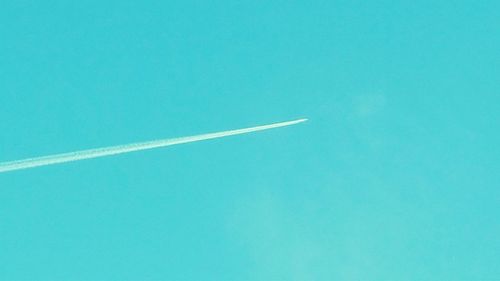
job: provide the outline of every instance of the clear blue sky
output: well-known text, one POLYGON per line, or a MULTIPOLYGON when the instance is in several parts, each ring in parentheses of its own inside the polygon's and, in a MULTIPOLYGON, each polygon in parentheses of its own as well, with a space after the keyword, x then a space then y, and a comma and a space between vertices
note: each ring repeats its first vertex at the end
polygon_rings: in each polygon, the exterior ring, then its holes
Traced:
POLYGON ((270 123, 304 117, 311 118, 306 124, 248 135, 111 157, 0 174, 0 280, 500 280, 500 149, 500 89, 500 1, 39 1, 3 1, 0 6, 0 161, 153 139, 182 136, 270 123))

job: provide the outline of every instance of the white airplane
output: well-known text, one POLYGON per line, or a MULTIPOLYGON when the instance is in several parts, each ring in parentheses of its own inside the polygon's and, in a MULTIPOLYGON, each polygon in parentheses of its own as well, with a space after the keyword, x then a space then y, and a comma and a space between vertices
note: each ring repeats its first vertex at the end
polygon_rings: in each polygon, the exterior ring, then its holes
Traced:
POLYGON ((219 138, 265 130, 292 125, 307 121, 307 119, 298 119, 296 120, 283 122, 246 128, 219 132, 205 134, 178 138, 157 140, 145 142, 128 144, 87 150, 59 154, 0 163, 0 173, 5 172, 55 164, 113 155, 168 146, 205 140, 219 138))

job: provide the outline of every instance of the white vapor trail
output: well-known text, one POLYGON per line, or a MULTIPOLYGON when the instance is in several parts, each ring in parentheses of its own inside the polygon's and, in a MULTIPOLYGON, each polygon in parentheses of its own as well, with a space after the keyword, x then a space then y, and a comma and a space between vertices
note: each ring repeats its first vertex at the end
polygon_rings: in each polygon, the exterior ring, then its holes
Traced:
POLYGON ((33 158, 26 159, 8 162, 0 163, 0 173, 16 170, 24 169, 61 163, 114 155, 131 152, 168 146, 217 138, 225 137, 235 135, 248 133, 292 125, 306 121, 308 119, 299 119, 296 120, 265 125, 241 129, 218 132, 178 138, 166 139, 136 143, 100 148, 66 153, 33 158))

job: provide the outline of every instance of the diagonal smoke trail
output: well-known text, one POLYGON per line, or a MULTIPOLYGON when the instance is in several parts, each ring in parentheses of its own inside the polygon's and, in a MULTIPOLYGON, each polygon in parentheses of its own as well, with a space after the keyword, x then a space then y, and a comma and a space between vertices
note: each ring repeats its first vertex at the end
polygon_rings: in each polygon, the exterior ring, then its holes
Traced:
POLYGON ((119 154, 142 150, 150 149, 173 145, 212 139, 253 132, 293 125, 302 122, 307 121, 307 119, 299 119, 297 120, 283 122, 260 126, 234 130, 178 138, 157 140, 153 141, 137 143, 107 147, 66 153, 47 156, 0 163, 0 173, 10 171, 30 168, 61 163, 81 160, 119 154))

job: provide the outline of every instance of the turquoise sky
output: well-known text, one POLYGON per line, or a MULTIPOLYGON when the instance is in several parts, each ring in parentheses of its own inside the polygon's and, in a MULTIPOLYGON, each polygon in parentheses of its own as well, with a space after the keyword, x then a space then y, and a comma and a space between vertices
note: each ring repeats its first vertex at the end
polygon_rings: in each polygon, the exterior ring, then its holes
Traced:
POLYGON ((305 124, 258 133, 143 152, 0 174, 0 280, 500 280, 500 149, 500 91, 500 1, 72 1, 2 1, 0 7, 0 162, 82 149, 246 127, 306 117, 311 120, 305 124))

